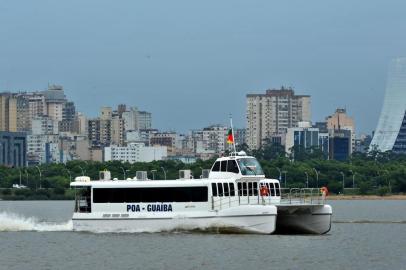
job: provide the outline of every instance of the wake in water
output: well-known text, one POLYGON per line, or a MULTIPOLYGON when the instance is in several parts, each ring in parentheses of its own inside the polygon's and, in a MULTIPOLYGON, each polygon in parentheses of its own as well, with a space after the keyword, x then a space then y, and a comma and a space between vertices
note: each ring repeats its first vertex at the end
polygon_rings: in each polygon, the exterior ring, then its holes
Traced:
MULTIPOLYGON (((72 221, 60 223, 40 221, 35 217, 25 217, 16 213, 0 212, 0 232, 12 232, 27 231, 46 232, 69 231, 73 231, 72 221)), ((221 226, 213 228, 203 228, 191 227, 175 226, 174 228, 154 229, 149 228, 141 229, 128 228, 127 230, 109 230, 108 228, 95 230, 77 230, 79 231, 95 233, 238 233, 238 230, 233 230, 229 228, 222 228, 221 226)))
POLYGON ((388 221, 382 220, 384 221, 374 220, 353 220, 345 221, 335 220, 337 221, 333 221, 333 223, 342 223, 359 224, 406 224, 406 221, 388 221))
POLYGON ((0 232, 4 232, 29 231, 50 232, 55 231, 72 231, 72 221, 62 223, 48 222, 42 222, 34 217, 24 217, 20 215, 13 213, 4 212, 0 212, 0 232))

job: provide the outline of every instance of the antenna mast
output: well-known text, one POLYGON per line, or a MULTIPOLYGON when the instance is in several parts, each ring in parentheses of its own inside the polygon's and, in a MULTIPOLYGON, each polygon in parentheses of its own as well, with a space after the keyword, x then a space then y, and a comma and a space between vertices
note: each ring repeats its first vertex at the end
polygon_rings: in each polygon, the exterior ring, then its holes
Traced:
POLYGON ((230 123, 233 139, 233 143, 234 153, 235 157, 237 154, 235 140, 235 138, 233 126, 232 117, 230 113, 230 123))

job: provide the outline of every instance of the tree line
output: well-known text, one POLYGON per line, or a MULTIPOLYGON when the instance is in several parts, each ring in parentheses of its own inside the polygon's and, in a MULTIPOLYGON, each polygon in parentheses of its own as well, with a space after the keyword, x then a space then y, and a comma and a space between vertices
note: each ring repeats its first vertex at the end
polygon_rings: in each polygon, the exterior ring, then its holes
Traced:
MULTIPOLYGON (((367 153, 354 153, 347 161, 328 160, 326 156, 317 148, 306 149, 294 146, 290 155, 286 155, 283 147, 277 144, 267 143, 259 150, 249 151, 243 146, 248 154, 255 156, 260 162, 267 177, 280 179, 282 187, 318 187, 327 186, 330 192, 337 194, 343 193, 374 194, 384 195, 390 193, 406 193, 406 155, 389 152, 381 152, 374 150, 367 153)), ((77 176, 85 175, 93 179, 99 179, 99 171, 110 170, 113 178, 121 179, 135 176, 137 171, 147 171, 148 179, 178 179, 180 170, 191 169, 194 178, 200 178, 203 169, 210 169, 215 159, 205 161, 199 160, 192 164, 185 164, 179 161, 168 160, 164 161, 155 161, 147 163, 131 163, 117 161, 101 162, 76 160, 61 164, 56 163, 24 168, 18 168, 0 167, 0 196, 4 199, 71 199, 73 194, 69 187, 69 183, 77 176), (15 184, 21 184, 29 188, 23 189, 9 189, 15 184)))

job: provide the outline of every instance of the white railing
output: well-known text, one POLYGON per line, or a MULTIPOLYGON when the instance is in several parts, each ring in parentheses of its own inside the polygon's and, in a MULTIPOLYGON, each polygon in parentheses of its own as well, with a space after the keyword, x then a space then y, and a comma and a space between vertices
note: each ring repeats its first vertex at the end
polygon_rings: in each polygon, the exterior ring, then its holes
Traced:
POLYGON ((258 195, 246 196, 239 196, 237 191, 235 196, 212 196, 211 199, 212 210, 219 210, 237 206, 242 205, 272 205, 291 205, 295 204, 306 205, 321 205, 325 203, 325 198, 319 188, 280 188, 280 197, 276 196, 262 196, 258 195))
POLYGON ((281 188, 281 200, 280 204, 308 204, 317 205, 324 204, 325 200, 325 197, 319 188, 281 188))

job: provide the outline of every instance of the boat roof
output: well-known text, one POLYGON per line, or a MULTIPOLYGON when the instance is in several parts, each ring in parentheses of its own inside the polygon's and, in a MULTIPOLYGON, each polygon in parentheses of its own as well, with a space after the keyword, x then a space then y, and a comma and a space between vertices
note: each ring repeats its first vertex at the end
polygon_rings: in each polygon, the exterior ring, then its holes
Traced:
POLYGON ((103 180, 83 181, 79 181, 71 182, 70 186, 73 187, 86 187, 86 186, 99 188, 110 188, 115 187, 119 188, 126 187, 154 187, 193 186, 206 186, 212 183, 217 182, 232 182, 235 180, 244 182, 245 181, 253 181, 257 180, 260 182, 266 181, 267 182, 280 182, 276 179, 256 179, 252 178, 238 179, 229 179, 225 178, 213 179, 205 178, 207 179, 188 179, 166 180, 103 180))
POLYGON ((252 156, 242 155, 229 155, 231 156, 226 156, 217 158, 216 161, 217 161, 234 160, 246 158, 249 158, 256 159, 256 158, 252 156))

